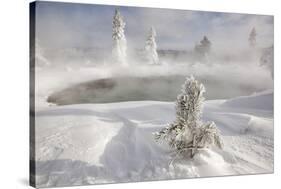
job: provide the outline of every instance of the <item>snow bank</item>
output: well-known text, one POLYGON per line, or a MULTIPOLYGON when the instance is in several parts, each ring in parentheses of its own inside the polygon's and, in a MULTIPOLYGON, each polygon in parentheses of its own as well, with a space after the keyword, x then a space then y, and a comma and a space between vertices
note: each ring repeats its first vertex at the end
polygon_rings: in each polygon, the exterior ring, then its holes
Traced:
POLYGON ((271 90, 269 90, 264 92, 251 95, 252 96, 248 96, 238 97, 227 101, 222 105, 225 106, 237 108, 259 109, 269 110, 273 110, 273 91, 271 90))
POLYGON ((217 176, 273 172, 273 116, 270 107, 272 94, 262 94, 238 98, 226 101, 206 101, 203 116, 203 120, 214 120, 222 132, 226 148, 222 151, 217 149, 207 149, 202 151, 191 160, 184 159, 179 157, 175 158, 175 154, 164 144, 155 143, 153 138, 152 133, 166 126, 166 123, 174 121, 174 103, 166 102, 148 101, 128 102, 104 104, 91 104, 59 106, 54 106, 36 112, 36 182, 38 187, 90 184, 139 181, 212 176, 217 176))

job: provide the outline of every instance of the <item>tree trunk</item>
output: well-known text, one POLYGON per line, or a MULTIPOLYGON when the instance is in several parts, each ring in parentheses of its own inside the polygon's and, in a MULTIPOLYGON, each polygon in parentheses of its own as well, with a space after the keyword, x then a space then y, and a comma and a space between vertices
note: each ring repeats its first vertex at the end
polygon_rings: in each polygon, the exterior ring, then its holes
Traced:
POLYGON ((191 150, 191 158, 193 158, 197 150, 197 144, 196 139, 197 137, 195 133, 193 136, 193 148, 191 150))

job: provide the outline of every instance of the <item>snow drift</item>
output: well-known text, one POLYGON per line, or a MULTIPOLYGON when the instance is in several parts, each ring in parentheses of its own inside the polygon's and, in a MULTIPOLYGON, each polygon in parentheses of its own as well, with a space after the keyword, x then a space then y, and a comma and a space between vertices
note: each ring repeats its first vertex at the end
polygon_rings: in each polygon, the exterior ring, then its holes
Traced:
POLYGON ((89 184, 123 182, 200 177, 245 174, 268 173, 273 172, 273 110, 269 107, 264 107, 262 102, 272 102, 272 91, 263 94, 226 100, 205 101, 203 116, 204 121, 213 120, 222 132, 225 147, 224 151, 214 148, 205 150, 195 156, 193 160, 177 159, 172 159, 171 149, 167 146, 160 145, 154 142, 152 133, 166 126, 166 124, 174 120, 174 103, 153 101, 124 102, 105 104, 84 104, 49 107, 36 112, 36 187, 59 186, 89 184), (248 107, 239 105, 248 103, 248 107))

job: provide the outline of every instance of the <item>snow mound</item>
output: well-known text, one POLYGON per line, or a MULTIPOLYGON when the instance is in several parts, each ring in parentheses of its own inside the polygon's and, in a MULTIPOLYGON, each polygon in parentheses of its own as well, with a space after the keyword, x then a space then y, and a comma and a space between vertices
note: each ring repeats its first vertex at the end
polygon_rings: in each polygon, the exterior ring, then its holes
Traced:
POLYGON ((246 96, 234 98, 225 102, 223 105, 223 106, 237 108, 259 109, 269 110, 273 110, 273 91, 270 91, 272 90, 264 92, 255 94, 250 96, 246 96))

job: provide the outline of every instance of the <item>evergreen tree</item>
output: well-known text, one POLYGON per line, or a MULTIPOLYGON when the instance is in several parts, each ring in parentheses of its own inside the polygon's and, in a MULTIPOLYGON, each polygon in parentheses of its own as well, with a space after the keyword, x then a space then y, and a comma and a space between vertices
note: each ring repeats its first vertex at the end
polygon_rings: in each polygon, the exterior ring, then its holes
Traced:
POLYGON ((262 54, 260 58, 260 66, 264 66, 265 67, 269 70, 270 70, 271 76, 273 79, 274 75, 274 46, 272 45, 271 47, 263 49, 262 54))
POLYGON ((210 53, 211 47, 211 43, 207 37, 205 35, 202 40, 200 42, 201 47, 203 52, 205 55, 210 53))
POLYGON ((40 68, 41 67, 49 66, 50 65, 48 60, 45 58, 43 49, 41 48, 40 43, 37 37, 35 40, 35 62, 36 66, 40 68))
POLYGON ((154 28, 152 27, 151 26, 145 45, 145 50, 147 58, 151 64, 159 64, 159 60, 157 50, 157 46, 155 38, 156 36, 156 32, 154 28))
POLYGON ((248 39, 250 47, 254 48, 255 46, 256 48, 256 37, 257 35, 255 27, 251 30, 251 31, 249 35, 249 38, 248 39))
POLYGON ((112 35, 113 41, 113 47, 112 52, 114 60, 115 61, 122 64, 123 65, 127 65, 126 58, 127 43, 126 40, 124 32, 125 28, 125 24, 126 25, 118 9, 115 9, 115 14, 113 18, 113 31, 112 35))
POLYGON ((202 40, 201 40, 199 44, 196 44, 194 49, 196 57, 199 60, 204 61, 208 60, 208 57, 211 51, 211 43, 207 37, 205 35, 202 40))
POLYGON ((216 126, 214 122, 203 123, 201 119, 203 105, 204 99, 203 94, 205 91, 203 84, 199 83, 192 75, 189 79, 188 77, 182 87, 181 93, 178 95, 176 103, 176 120, 165 128, 158 132, 154 134, 156 141, 162 140, 167 141, 171 148, 175 149, 177 153, 190 155, 188 156, 193 157, 198 150, 199 149, 203 149, 212 145, 214 145, 220 148, 223 146, 219 131, 216 126))

